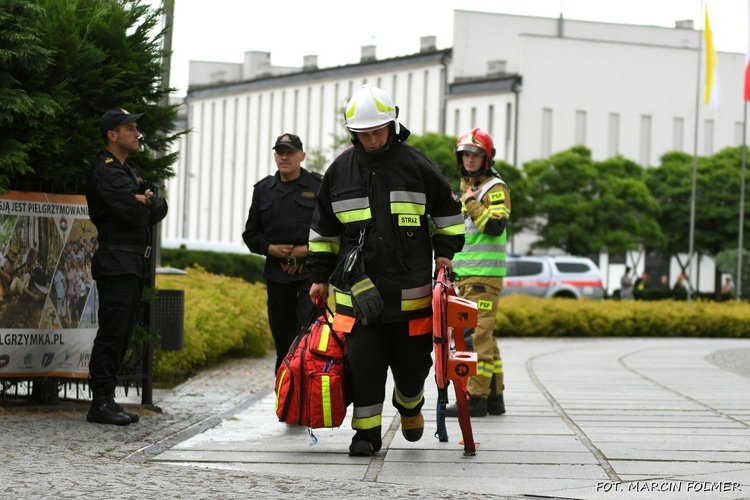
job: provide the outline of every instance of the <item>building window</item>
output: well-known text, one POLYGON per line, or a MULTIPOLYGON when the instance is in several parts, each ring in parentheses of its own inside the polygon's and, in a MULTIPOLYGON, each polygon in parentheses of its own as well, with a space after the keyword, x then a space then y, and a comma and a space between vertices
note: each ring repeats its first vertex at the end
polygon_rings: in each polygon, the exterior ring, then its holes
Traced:
POLYGON ((710 119, 706 119, 704 127, 704 155, 709 156, 714 154, 714 121, 710 119))
POLYGON ((476 107, 472 107, 471 110, 470 114, 471 118, 470 122, 469 127, 476 127, 477 121, 477 114, 476 107))
POLYGON ((611 113, 609 116, 608 143, 608 157, 613 157, 619 154, 620 123, 620 116, 616 113, 611 113))
POLYGON ((541 139, 541 156, 544 158, 551 156, 552 148, 552 109, 548 108, 543 109, 541 139))
POLYGON ((396 103, 397 101, 397 76, 395 73, 392 77, 392 91, 390 94, 392 101, 392 102, 396 103))
POLYGON ((673 123, 673 150, 678 151, 684 151, 684 119, 679 117, 675 117, 673 123))
POLYGON ((587 119, 586 111, 580 110, 576 111, 575 126, 575 145, 586 145, 586 117, 587 119))
POLYGON ((649 115, 641 115, 640 140, 640 164, 645 167, 651 165, 651 151, 652 129, 652 117, 649 115))
POLYGON ((454 114, 454 131, 453 135, 457 136, 461 133, 459 132, 460 120, 460 109, 456 108, 454 114))

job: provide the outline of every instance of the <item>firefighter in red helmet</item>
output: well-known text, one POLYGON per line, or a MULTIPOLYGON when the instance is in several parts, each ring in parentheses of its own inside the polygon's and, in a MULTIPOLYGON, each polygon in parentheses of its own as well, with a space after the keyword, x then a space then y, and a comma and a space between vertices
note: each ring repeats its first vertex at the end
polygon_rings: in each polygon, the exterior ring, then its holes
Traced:
MULTIPOLYGON (((477 302, 479 315, 476 329, 466 331, 467 343, 478 355, 477 375, 469 379, 467 389, 470 394, 469 412, 472 417, 483 417, 487 415, 501 415, 505 413, 503 393, 504 387, 502 361, 494 332, 495 317, 505 274, 507 222, 511 212, 511 201, 509 188, 492 166, 495 149, 491 136, 477 127, 463 134, 458 140, 454 152, 462 174, 461 197, 465 226, 465 244, 461 252, 456 254, 453 261, 460 297, 477 302)), ((446 410, 446 416, 458 416, 458 407, 451 404, 446 410)))

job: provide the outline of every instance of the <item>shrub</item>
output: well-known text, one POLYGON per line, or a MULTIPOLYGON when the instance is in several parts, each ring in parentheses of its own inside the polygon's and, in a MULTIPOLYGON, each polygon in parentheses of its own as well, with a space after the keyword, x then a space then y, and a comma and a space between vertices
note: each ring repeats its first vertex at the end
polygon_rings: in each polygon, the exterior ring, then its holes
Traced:
POLYGON ((656 337, 675 336, 698 337, 750 337, 750 304, 736 301, 718 302, 700 299, 689 302, 665 299, 658 301, 608 301, 545 299, 516 294, 502 297, 499 303, 494 335, 504 337, 638 337, 651 336, 656 337))
POLYGON ((177 376, 182 376, 196 369, 217 361, 227 355, 246 357, 263 357, 273 345, 267 318, 265 285, 258 283, 251 284, 241 279, 213 274, 198 266, 191 266, 187 275, 158 275, 156 279, 156 289, 173 290, 185 290, 184 348, 180 351, 162 351, 157 349, 154 354, 154 375, 156 381, 165 381, 177 376))

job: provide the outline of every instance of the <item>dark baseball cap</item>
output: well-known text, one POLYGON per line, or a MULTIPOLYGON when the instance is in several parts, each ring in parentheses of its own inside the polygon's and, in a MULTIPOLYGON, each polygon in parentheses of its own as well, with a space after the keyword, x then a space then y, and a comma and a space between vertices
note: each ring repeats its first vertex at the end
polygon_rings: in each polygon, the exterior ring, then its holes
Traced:
POLYGON ((274 146, 273 149, 277 149, 279 147, 286 147, 298 151, 303 151, 303 145, 301 139, 296 135, 288 133, 285 133, 278 137, 274 146))
POLYGON ((102 116, 100 122, 100 131, 104 132, 115 129, 119 125, 135 122, 145 115, 145 113, 137 114, 132 114, 122 108, 116 108, 107 111, 102 116))

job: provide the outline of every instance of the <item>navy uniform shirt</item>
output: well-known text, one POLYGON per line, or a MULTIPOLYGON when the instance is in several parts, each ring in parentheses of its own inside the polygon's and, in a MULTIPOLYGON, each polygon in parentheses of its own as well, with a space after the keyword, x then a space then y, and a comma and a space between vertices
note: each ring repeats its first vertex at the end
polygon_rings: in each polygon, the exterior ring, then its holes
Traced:
POLYGON ((90 218, 97 229, 100 248, 94 255, 92 261, 93 277, 133 274, 142 278, 147 275, 148 270, 145 256, 136 253, 117 250, 106 250, 101 248, 107 244, 140 246, 145 247, 151 244, 151 227, 164 218, 168 209, 166 200, 162 197, 153 196, 149 207, 136 199, 136 194, 144 194, 146 186, 136 170, 126 161, 124 165, 107 150, 103 150, 89 172, 86 182, 86 196, 90 218))
POLYGON ((273 176, 269 176, 255 184, 248 218, 243 235, 243 239, 250 251, 267 257, 262 277, 268 281, 287 283, 309 279, 309 275, 306 269, 300 274, 291 275, 282 269, 281 264, 283 260, 268 256, 268 246, 274 244, 308 245, 309 230, 315 205, 317 192, 323 177, 319 174, 301 168, 299 177, 295 181, 282 182, 278 170, 273 176))

